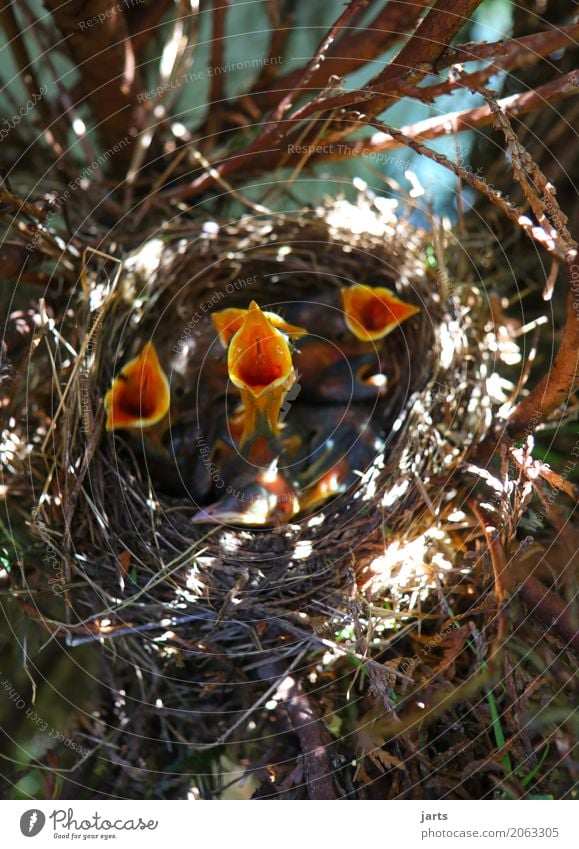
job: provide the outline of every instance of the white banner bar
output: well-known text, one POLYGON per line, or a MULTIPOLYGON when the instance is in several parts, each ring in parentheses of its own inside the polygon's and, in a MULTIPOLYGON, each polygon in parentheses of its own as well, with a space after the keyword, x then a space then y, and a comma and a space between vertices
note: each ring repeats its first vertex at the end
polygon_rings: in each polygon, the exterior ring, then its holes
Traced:
POLYGON ((180 849, 184 846, 205 849, 238 849, 247 845, 255 849, 310 849, 332 847, 347 849, 365 844, 383 849, 435 849, 501 847, 533 849, 575 849, 579 846, 578 809, 569 801, 471 801, 449 802, 393 801, 347 802, 266 802, 106 801, 47 802, 2 801, 3 846, 34 848, 77 845, 110 846, 121 849, 150 847, 180 849))

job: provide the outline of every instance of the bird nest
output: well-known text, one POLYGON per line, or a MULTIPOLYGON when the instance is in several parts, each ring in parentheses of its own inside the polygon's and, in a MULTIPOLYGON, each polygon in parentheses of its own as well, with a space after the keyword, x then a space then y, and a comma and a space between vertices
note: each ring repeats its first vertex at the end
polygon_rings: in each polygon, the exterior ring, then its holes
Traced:
POLYGON ((449 581, 457 580, 448 517, 457 512, 465 456, 486 435, 491 423, 487 386, 492 356, 486 302, 471 282, 453 279, 453 259, 443 233, 436 238, 395 215, 394 205, 361 199, 355 206, 342 200, 326 208, 294 215, 259 215, 231 223, 205 219, 149 235, 120 261, 100 252, 86 252, 80 270, 82 290, 56 323, 60 341, 56 364, 35 353, 30 387, 37 400, 23 414, 37 429, 23 463, 31 464, 33 485, 20 503, 42 547, 39 587, 49 573, 54 608, 50 613, 45 592, 42 618, 73 647, 98 640, 141 670, 153 666, 166 682, 163 705, 181 703, 175 694, 187 679, 187 703, 216 699, 216 681, 224 682, 216 705, 187 732, 189 744, 209 746, 231 733, 228 711, 248 710, 254 702, 235 685, 274 676, 265 666, 282 658, 290 669, 309 652, 334 652, 355 662, 366 659, 375 687, 378 673, 409 684, 405 672, 372 659, 372 634, 383 635, 419 611, 447 568, 449 581), (421 310, 383 342, 388 385, 371 406, 372 423, 381 436, 374 455, 349 486, 314 509, 272 526, 239 527, 191 521, 200 506, 155 484, 138 450, 123 432, 106 432, 103 399, 120 364, 152 338, 159 349, 174 352, 174 369, 197 373, 208 354, 211 310, 257 302, 265 309, 293 302, 318 302, 344 286, 361 282, 387 287, 421 310), (51 369, 58 367, 66 382, 53 381, 51 369), (367 610, 379 611, 378 627, 367 610))

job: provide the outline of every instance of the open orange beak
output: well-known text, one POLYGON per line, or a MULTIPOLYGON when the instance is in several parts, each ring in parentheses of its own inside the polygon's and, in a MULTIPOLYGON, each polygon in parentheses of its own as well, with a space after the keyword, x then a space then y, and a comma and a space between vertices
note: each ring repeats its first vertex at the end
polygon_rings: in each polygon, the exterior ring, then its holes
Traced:
MULTIPOLYGON (((224 348, 227 348, 232 338, 238 331, 241 327, 245 318, 249 311, 248 309, 234 308, 228 308, 211 314, 211 317, 219 339, 224 348)), ((275 313, 266 311, 262 311, 262 313, 273 327, 279 330, 291 338, 298 338, 307 334, 307 330, 303 328, 289 324, 282 317, 275 313)))
POLYGON ((382 287, 372 287, 360 284, 341 290, 343 308, 347 327, 360 340, 366 342, 379 340, 397 327, 404 321, 420 311, 418 307, 405 303, 387 289, 382 287))
POLYGON ((126 364, 111 386, 105 397, 105 408, 107 412, 106 430, 110 431, 123 428, 144 428, 156 424, 167 414, 170 404, 170 390, 167 378, 161 366, 153 343, 147 343, 137 357, 126 364))
POLYGON ((237 331, 231 340, 228 352, 228 373, 232 382, 240 391, 245 410, 243 431, 240 440, 241 446, 253 435, 260 433, 277 435, 279 431, 279 415, 283 400, 295 379, 290 348, 284 335, 272 324, 256 303, 252 301, 237 331))

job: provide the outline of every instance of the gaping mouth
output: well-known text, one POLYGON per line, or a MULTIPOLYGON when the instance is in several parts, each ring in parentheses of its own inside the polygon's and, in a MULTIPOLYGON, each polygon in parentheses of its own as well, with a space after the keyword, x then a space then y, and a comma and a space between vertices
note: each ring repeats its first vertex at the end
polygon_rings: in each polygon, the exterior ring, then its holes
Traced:
MULTIPOLYGON (((228 308, 211 314, 212 320, 222 346, 226 348, 233 337, 240 329, 249 311, 248 309, 234 308, 228 308)), ((289 337, 294 338, 298 338, 308 333, 305 329, 288 323, 280 316, 275 313, 260 310, 267 320, 269 324, 289 337)))
POLYGON ((397 327, 404 321, 419 312, 419 308, 410 304, 405 303, 387 289, 382 287, 372 287, 360 284, 347 288, 342 289, 341 293, 346 325, 355 336, 362 341, 374 341, 382 338, 397 327))
POLYGON ((170 404, 170 390, 168 381, 159 361, 156 351, 152 343, 147 343, 137 357, 126 364, 111 386, 105 397, 105 408, 107 412, 106 428, 108 431, 125 428, 149 427, 159 422, 168 412, 170 404))
POLYGON ((242 320, 241 325, 231 340, 228 353, 228 369, 230 378, 237 387, 248 392, 256 398, 271 390, 283 387, 291 379, 293 372, 291 353, 287 342, 282 333, 274 327, 254 300, 242 320))

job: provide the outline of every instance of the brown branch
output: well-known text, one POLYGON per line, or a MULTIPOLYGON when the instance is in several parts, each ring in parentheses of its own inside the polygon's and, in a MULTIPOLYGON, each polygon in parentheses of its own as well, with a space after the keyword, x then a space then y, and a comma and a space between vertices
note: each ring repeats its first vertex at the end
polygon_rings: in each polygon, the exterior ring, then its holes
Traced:
MULTIPOLYGON (((215 71, 211 76, 210 87, 208 97, 208 116, 205 128, 206 137, 204 141, 204 148, 213 145, 221 127, 224 117, 230 111, 224 112, 224 75, 215 71)), ((211 67, 215 70, 222 66, 224 53, 226 20, 229 0, 212 0, 213 7, 212 16, 212 28, 210 58, 211 67)))
MULTIPOLYGON (((400 132, 414 141, 422 142, 448 135, 481 128, 492 124, 493 114, 489 104, 433 117, 401 128, 400 132)), ((557 101, 571 96, 579 92, 579 72, 575 70, 559 79, 555 80, 533 90, 503 98, 497 102, 503 112, 512 117, 517 117, 557 101)), ((311 157, 310 162, 354 157, 399 149, 407 145, 404 141, 394 139, 389 133, 379 133, 369 138, 333 146, 329 152, 317 154, 311 157)))
POLYGON ((473 13, 480 4, 481 0, 438 0, 417 29, 414 35, 388 67, 368 84, 382 85, 397 77, 402 70, 408 82, 417 82, 430 72, 453 38, 468 21, 473 13))
POLYGON ((526 399, 518 404, 508 422, 507 429, 511 436, 522 433, 531 421, 538 422, 568 399, 579 382, 579 279, 578 246, 567 230, 567 218, 560 208, 555 196, 555 190, 538 166, 520 143, 507 117, 490 94, 483 92, 491 109, 496 127, 503 132, 510 151, 514 174, 540 226, 532 228, 533 233, 540 228, 547 237, 547 247, 553 253, 557 249, 567 262, 570 276, 570 291, 568 297, 566 322, 559 350, 552 367, 526 399))
POLYGON ((327 110, 356 106, 363 110, 366 118, 376 116, 394 102, 403 89, 406 93, 409 86, 414 87, 426 76, 434 72, 435 66, 458 31, 463 27, 482 0, 438 0, 433 7, 398 54, 381 73, 368 82, 364 89, 330 98, 315 100, 300 117, 307 117, 320 109, 327 110))
POLYGON ((157 30, 163 16, 168 9, 172 4, 172 0, 156 0, 144 9, 138 9, 139 14, 136 18, 136 24, 131 26, 131 37, 135 53, 139 52, 151 39, 157 30))
POLYGON ((508 600, 507 586, 508 582, 506 555, 500 539, 498 529, 491 525, 479 506, 474 499, 470 499, 469 504, 483 532, 492 564, 496 599, 499 610, 499 616, 504 616, 504 609, 508 600))
MULTIPOLYGON (((397 86, 418 83, 424 75, 432 71, 433 64, 445 50, 449 43, 482 0, 438 0, 393 62, 366 87, 365 121, 358 120, 347 122, 347 126, 338 133, 329 136, 329 142, 341 138, 384 109, 397 98, 397 86), (387 87, 388 94, 375 95, 375 86, 387 87)), ((279 104, 272 120, 268 121, 252 144, 239 156, 230 158, 215 169, 221 177, 226 177, 242 169, 248 160, 278 145, 291 131, 295 124, 319 112, 341 106, 351 101, 351 95, 340 95, 328 98, 321 97, 299 109, 287 119, 280 120, 291 104, 292 93, 288 93, 279 104)), ((305 90, 318 66, 323 60, 333 40, 360 6, 360 0, 353 0, 322 41, 314 57, 308 64, 297 87, 297 92, 305 90)), ((205 173, 172 197, 185 198, 209 188, 215 180, 214 173, 205 173)))
POLYGON ((60 0, 45 0, 45 4, 52 13, 56 24, 64 37, 71 56, 81 75, 81 93, 90 105, 98 125, 98 131, 103 144, 109 149, 120 143, 124 143, 111 161, 112 169, 119 174, 125 173, 132 154, 131 142, 145 123, 145 108, 137 102, 137 95, 143 90, 136 67, 133 47, 122 8, 115 0, 69 0, 64 3, 60 0), (86 24, 96 19, 97 24, 86 24))
POLYGON ((443 53, 437 64, 436 70, 458 63, 476 60, 484 60, 493 59, 497 57, 505 57, 506 61, 512 61, 508 57, 518 53, 522 59, 522 64, 531 64, 539 57, 547 56, 560 48, 576 46, 576 38, 579 33, 579 22, 569 25, 519 38, 505 39, 495 42, 472 42, 450 47, 443 53))
MULTIPOLYGON (((279 685, 276 696, 281 699, 300 743, 309 798, 313 800, 325 800, 338 798, 332 777, 333 770, 329 753, 331 743, 328 733, 316 708, 299 683, 293 676, 288 674, 279 685)), ((260 665, 260 678, 269 679, 283 676, 283 667, 278 661, 260 665)))
POLYGON ((191 192, 195 194, 201 191, 213 182, 218 182, 229 174, 238 170, 245 158, 268 149, 275 140, 282 138, 285 132, 289 132, 291 125, 291 119, 282 120, 284 115, 291 107, 292 96, 296 96, 308 86, 313 76, 322 64, 330 47, 344 27, 361 9, 366 4, 367 0, 351 0, 346 9, 339 17, 322 40, 312 58, 301 72, 295 90, 288 92, 277 105, 274 115, 262 128, 257 138, 244 152, 241 157, 231 159, 214 169, 206 171, 202 177, 171 195, 172 198, 185 197, 191 192))
MULTIPOLYGON (((255 81, 251 90, 239 98, 238 103, 234 103, 231 108, 235 109, 237 105, 243 108, 243 103, 251 100, 251 113, 260 114, 266 111, 269 107, 264 104, 258 104, 254 101, 253 96, 269 88, 276 75, 275 61, 277 61, 291 28, 283 25, 278 6, 277 0, 267 0, 270 22, 270 42, 266 58, 259 75, 255 81)), ((274 98, 273 106, 277 101, 277 93, 274 98)), ((279 87, 275 85, 276 92, 279 87)))
POLYGON ((564 258, 568 255, 568 246, 566 241, 559 239, 555 233, 547 232, 541 227, 533 225, 532 221, 526 217, 520 209, 507 199, 483 177, 450 160, 444 155, 426 147, 402 132, 380 122, 373 122, 373 125, 378 127, 393 138, 408 147, 452 172, 470 186, 484 195, 530 237, 550 251, 564 258))
POLYGON ((557 473, 553 471, 550 467, 543 463, 539 462, 538 472, 539 476, 548 482, 553 489, 557 489, 565 493, 577 503, 579 500, 579 486, 575 486, 572 482, 567 480, 557 473))
MULTIPOLYGON (((374 60, 403 37, 413 27, 430 0, 416 0, 409 2, 394 0, 389 2, 363 30, 350 36, 346 29, 341 38, 327 53, 325 60, 311 76, 308 90, 322 90, 333 76, 342 77, 358 69, 364 64, 374 60)), ((274 107, 278 101, 280 92, 294 90, 303 74, 303 69, 296 69, 276 79, 274 89, 252 93, 252 101, 255 106, 263 111, 274 107)))
MULTIPOLYGON (((403 131, 375 121, 372 125, 381 129, 384 138, 395 143, 391 146, 407 147, 435 162, 453 173, 467 184, 484 195, 531 238, 553 253, 563 258, 568 257, 568 243, 565 239, 561 240, 555 232, 549 232, 533 223, 523 212, 507 199, 483 177, 476 174, 462 165, 455 163, 442 154, 422 145, 416 138, 408 135, 403 131)), ((216 182, 223 179, 222 172, 227 170, 227 161, 222 168, 207 169, 204 175, 192 184, 185 186, 169 195, 173 198, 187 198, 193 193, 202 191, 206 179, 216 182)), ((342 152, 347 146, 343 144, 337 145, 330 143, 320 147, 342 149, 341 155, 347 155, 342 152)), ((260 167, 273 167, 273 163, 265 161, 263 154, 260 158, 260 167)), ((280 158, 280 150, 266 151, 276 157, 280 158)), ((489 105, 480 109, 488 108, 490 113, 494 112, 489 105)), ((491 120, 495 117, 492 113, 491 120)))
POLYGON ((503 134, 511 156, 511 163, 515 179, 519 184, 528 203, 539 224, 545 233, 551 236, 553 248, 557 247, 566 259, 577 255, 577 246, 567 228, 568 219, 561 209, 556 198, 556 190, 521 143, 511 125, 509 118, 501 109, 492 93, 485 89, 481 90, 493 114, 494 127, 503 134))
POLYGON ((574 45, 575 41, 570 36, 579 35, 579 24, 575 24, 561 31, 543 33, 523 39, 506 42, 507 47, 504 55, 492 62, 486 67, 473 72, 454 75, 438 83, 423 87, 410 95, 426 102, 431 102, 437 97, 451 93, 459 88, 469 89, 474 91, 487 84, 491 77, 501 72, 509 72, 527 67, 557 50, 568 47, 570 38, 574 45))
POLYGON ((270 121, 268 122, 260 135, 264 137, 275 132, 279 136, 279 130, 274 125, 281 121, 286 112, 292 107, 292 100, 297 99, 301 93, 309 87, 314 76, 324 64, 327 54, 331 46, 348 23, 366 4, 367 0, 350 0, 348 6, 332 26, 319 45, 314 55, 302 71, 292 90, 287 92, 277 106, 270 121))
POLYGON ((529 395, 518 403, 508 421, 507 430, 511 438, 516 439, 526 432, 534 430, 539 423, 568 399, 573 391, 579 384, 579 264, 576 258, 569 263, 570 287, 567 303, 566 321, 559 349, 551 369, 532 390, 529 395))
POLYGON ((537 481, 537 476, 546 481, 551 487, 565 493, 576 502, 579 502, 579 486, 577 486, 551 469, 549 465, 540 460, 533 461, 530 455, 530 449, 515 448, 511 445, 508 450, 511 457, 518 467, 521 473, 525 472, 527 479, 531 481, 532 485, 536 487, 537 481))
MULTIPOLYGON (((224 43, 226 19, 229 0, 213 0, 212 30, 211 47, 211 64, 214 69, 221 67, 223 63, 224 43)), ((211 78, 211 82, 208 103, 210 110, 214 104, 219 103, 223 98, 223 77, 225 76, 220 73, 214 73, 211 78)))
MULTIPOLYGON (((532 64, 556 51, 576 44, 575 37, 579 35, 579 23, 558 30, 540 33, 520 39, 514 39, 479 45, 480 50, 475 50, 476 44, 453 48, 444 52, 432 70, 437 73, 452 64, 447 60, 454 56, 454 51, 464 50, 466 54, 469 49, 473 55, 463 55, 463 62, 478 58, 477 51, 484 58, 496 58, 487 67, 466 74, 454 75, 438 83, 422 87, 418 87, 406 81, 397 81, 396 86, 399 95, 408 96, 430 104, 438 96, 451 93, 460 88, 473 90, 487 83, 491 77, 500 72, 523 68, 532 64)), ((363 104, 367 110, 368 93, 369 83, 364 89, 348 93, 348 106, 363 104)), ((375 94, 384 87, 376 83, 375 94)))
MULTIPOLYGON (((487 105, 426 119, 404 128, 400 131, 419 142, 490 125, 493 120, 492 109, 487 105)), ((579 91, 579 72, 575 70, 536 89, 502 98, 498 102, 502 110, 512 117, 516 117, 575 94, 579 91)), ((319 161, 346 158, 397 149, 405 146, 405 142, 395 140, 387 134, 377 134, 369 140, 361 139, 355 142, 336 144, 323 144, 325 151, 311 154, 308 159, 311 164, 319 161)), ((491 45, 482 45, 489 49, 502 50, 512 44, 513 49, 507 56, 506 63, 512 68, 521 58, 520 51, 524 44, 536 51, 532 54, 533 62, 542 57, 542 51, 551 50, 555 44, 561 45, 579 26, 574 24, 562 33, 557 33, 545 40, 552 33, 544 33, 524 39, 495 43, 501 46, 491 45)), ((281 160, 286 159, 289 163, 302 161, 302 154, 288 156, 285 151, 265 151, 258 161, 261 169, 266 170, 279 166, 281 160)), ((434 93, 447 93, 451 84, 446 80, 441 84, 412 90, 418 99, 429 100, 434 98, 434 93)), ((468 81, 479 84, 486 76, 474 74, 453 84, 467 85, 468 81)), ((312 134, 301 141, 302 149, 312 144, 312 134)), ((191 187, 187 187, 183 196, 187 198, 191 187)), ((252 158, 251 165, 256 161, 252 158)))
MULTIPOLYGON (((416 0, 410 3, 403 0, 392 0, 362 30, 351 33, 349 28, 345 27, 340 38, 329 48, 324 61, 311 76, 308 91, 318 91, 327 87, 331 77, 341 78, 379 57, 391 46, 403 38, 413 26, 430 0, 416 0)), ((275 61, 290 30, 282 25, 276 10, 272 9, 272 35, 267 61, 250 91, 239 96, 237 100, 227 105, 227 111, 223 118, 222 127, 228 129, 234 128, 247 123, 248 119, 256 122, 270 109, 275 108, 281 94, 290 92, 296 88, 304 72, 304 68, 299 68, 275 78, 275 61)), ((209 120, 196 131, 198 138, 209 134, 209 120)))
MULTIPOLYGON (((259 170, 268 171, 280 166, 282 160, 291 166, 304 163, 303 151, 310 146, 311 150, 306 158, 309 165, 324 161, 354 158, 366 155, 370 156, 407 147, 409 142, 400 138, 394 138, 389 132, 380 132, 367 139, 362 139, 352 142, 343 141, 338 144, 326 144, 324 139, 317 152, 315 141, 310 135, 298 144, 299 152, 290 154, 277 148, 259 155, 259 170)), ((421 142, 482 128, 492 123, 493 115, 489 104, 433 117, 401 128, 399 132, 412 141, 421 142)), ((497 102, 502 110, 511 117, 517 117, 552 104, 558 100, 567 98, 579 92, 579 72, 575 70, 560 78, 535 89, 503 98, 497 102)), ((178 190, 179 196, 184 198, 196 193, 190 185, 178 190)), ((250 162, 253 174, 257 169, 252 158, 250 162)), ((176 192, 171 192, 169 197, 177 197, 176 192)))

